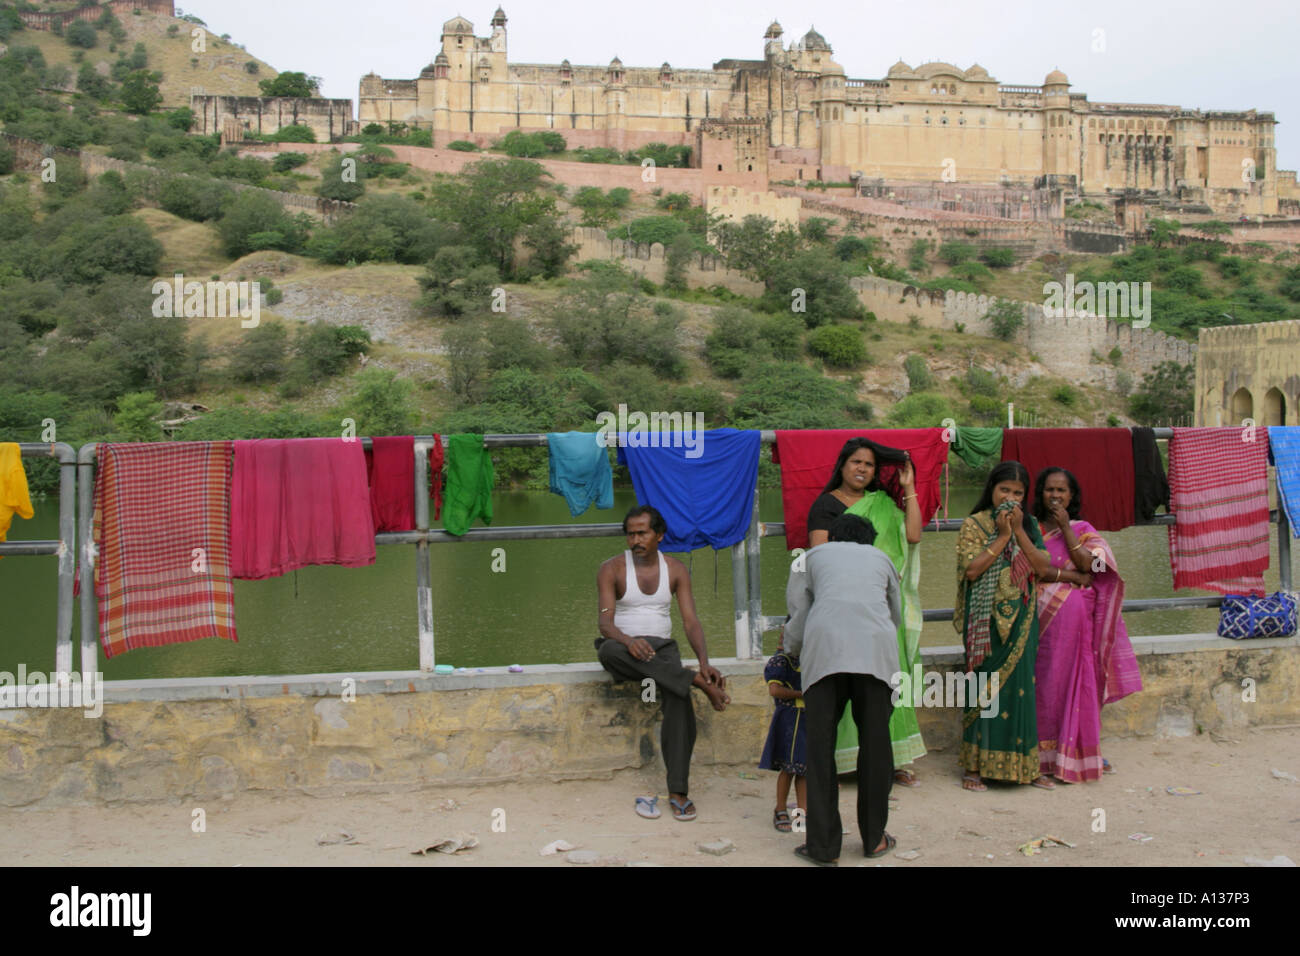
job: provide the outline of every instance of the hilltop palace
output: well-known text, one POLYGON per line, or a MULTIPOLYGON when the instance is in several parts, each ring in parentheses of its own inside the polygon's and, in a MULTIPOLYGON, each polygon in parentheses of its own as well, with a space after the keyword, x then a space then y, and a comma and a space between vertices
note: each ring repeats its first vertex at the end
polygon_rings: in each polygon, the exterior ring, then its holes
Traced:
POLYGON ((937 181, 948 168, 962 183, 1041 183, 1083 195, 1135 189, 1244 214, 1277 214, 1280 187, 1284 198, 1294 190, 1295 172, 1277 175, 1273 113, 1254 110, 1204 111, 1169 105, 1089 102, 1085 93, 1072 92, 1066 74, 1053 69, 1040 85, 1003 85, 978 64, 964 70, 948 63, 893 64, 883 79, 851 79, 833 58, 830 45, 815 29, 786 46, 781 25, 773 21, 764 35, 762 60, 721 59, 709 69, 627 67, 616 57, 606 66, 524 64, 508 62, 506 16, 498 7, 488 37, 475 37, 473 24, 459 15, 443 24, 440 51, 416 79, 384 79, 372 73, 360 79, 358 122, 400 122, 433 130, 435 146, 462 138, 486 145, 512 129, 563 131, 570 145, 632 149, 653 141, 693 146, 694 163, 701 163, 700 139, 720 136, 735 142, 725 172, 766 171, 768 159, 814 165, 823 180, 872 179, 937 181))

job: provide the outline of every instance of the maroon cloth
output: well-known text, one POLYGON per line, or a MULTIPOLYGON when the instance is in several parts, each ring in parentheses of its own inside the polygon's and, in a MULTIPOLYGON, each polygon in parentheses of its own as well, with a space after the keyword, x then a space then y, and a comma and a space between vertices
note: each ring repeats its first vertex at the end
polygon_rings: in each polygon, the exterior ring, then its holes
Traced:
POLYGON ((440 519, 443 489, 443 470, 445 462, 445 451, 440 434, 434 434, 432 446, 429 451, 429 469, 430 495, 433 499, 434 505, 434 520, 440 519))
POLYGON ((1079 481, 1082 503, 1079 516, 1099 530, 1119 530, 1133 525, 1135 517, 1134 486, 1134 470, 1131 433, 1128 428, 1099 428, 1005 429, 1003 433, 1002 461, 1017 460, 1028 469, 1032 486, 1026 490, 1027 501, 1032 498, 1038 473, 1048 467, 1062 467, 1072 472, 1079 481))
POLYGON ((375 532, 415 530, 414 481, 414 436, 372 437, 372 449, 365 451, 372 514, 375 532))
MULTIPOLYGON (((948 443, 943 440, 943 428, 915 429, 777 430, 771 460, 781 466, 782 496, 787 549, 808 547, 807 519, 811 505, 822 492, 830 477, 839 454, 850 438, 865 437, 879 444, 908 452, 914 467, 917 500, 923 522, 927 522, 934 516, 941 499, 939 477, 947 463, 948 443)), ((897 479, 897 465, 883 463, 878 470, 880 483, 902 509, 905 504, 897 479)))
POLYGON ((331 564, 353 567, 375 563, 374 527, 362 445, 358 439, 308 438, 281 440, 246 440, 234 442, 235 459, 231 487, 231 576, 241 579, 264 579, 310 565, 331 564))

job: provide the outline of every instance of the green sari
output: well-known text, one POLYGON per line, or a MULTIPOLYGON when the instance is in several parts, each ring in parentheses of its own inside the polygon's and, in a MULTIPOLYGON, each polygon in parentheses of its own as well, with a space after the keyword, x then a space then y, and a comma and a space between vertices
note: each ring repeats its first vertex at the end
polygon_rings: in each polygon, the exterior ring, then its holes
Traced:
MULTIPOLYGON (((967 651, 967 669, 975 673, 977 683, 991 690, 991 675, 998 674, 998 695, 992 716, 984 717, 978 704, 964 708, 960 764, 964 770, 990 779, 1031 784, 1040 774, 1035 697, 1035 664, 1039 637, 1035 580, 1027 559, 1013 540, 981 577, 994 574, 990 610, 987 615, 987 644, 983 643, 983 628, 971 613, 976 582, 966 581, 965 569, 997 537, 992 511, 986 510, 967 518, 960 531, 957 549, 957 592, 954 625, 967 651)), ((1031 515, 1028 519, 1030 541, 1039 549, 1045 548, 1037 523, 1031 515)))
MULTIPOLYGON (((902 624, 898 631, 900 670, 910 675, 919 664, 920 654, 919 645, 923 621, 919 596, 919 549, 906 540, 905 515, 885 491, 879 490, 867 494, 845 512, 868 519, 876 529, 875 545, 891 559, 901 578, 902 624)), ((893 711, 889 726, 895 768, 903 767, 926 753, 912 702, 900 699, 893 711)), ((836 764, 838 773, 850 773, 856 769, 858 745, 857 728, 850 709, 846 708, 837 729, 836 764)))

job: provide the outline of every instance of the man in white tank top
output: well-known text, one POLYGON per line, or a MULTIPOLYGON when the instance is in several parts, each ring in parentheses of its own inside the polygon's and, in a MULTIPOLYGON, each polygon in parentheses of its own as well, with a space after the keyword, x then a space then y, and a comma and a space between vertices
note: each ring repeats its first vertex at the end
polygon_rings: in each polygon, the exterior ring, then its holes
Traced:
POLYGON ((688 795, 689 765, 697 732, 690 688, 700 688, 719 712, 731 701, 725 690, 725 679, 708 661, 704 632, 695 611, 689 573, 678 559, 661 554, 657 548, 667 528, 660 513, 649 505, 631 508, 623 522, 628 548, 622 554, 604 561, 597 575, 600 638, 595 641, 600 663, 617 681, 653 679, 656 697, 663 702, 661 745, 667 770, 667 783, 674 817, 679 820, 695 820, 696 810, 688 795), (671 606, 673 594, 677 599, 685 632, 699 662, 699 672, 683 667, 677 642, 672 639, 671 606))

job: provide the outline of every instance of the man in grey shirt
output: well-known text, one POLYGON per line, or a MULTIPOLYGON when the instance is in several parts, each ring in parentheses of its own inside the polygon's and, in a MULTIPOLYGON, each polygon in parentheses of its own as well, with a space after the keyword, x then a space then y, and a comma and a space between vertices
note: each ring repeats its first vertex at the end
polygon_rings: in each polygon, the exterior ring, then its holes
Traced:
POLYGON ((787 588, 789 618, 784 631, 784 650, 799 657, 807 722, 807 843, 794 851, 800 856, 822 865, 836 865, 841 851, 842 831, 834 754, 837 725, 847 703, 851 705, 859 737, 857 817, 866 856, 875 857, 885 854, 896 842, 885 831, 894 762, 888 727, 893 707, 891 681, 900 670, 897 635, 902 618, 899 577, 888 555, 873 546, 876 531, 869 521, 846 513, 831 523, 828 542, 806 553, 804 569, 791 572, 787 588))

